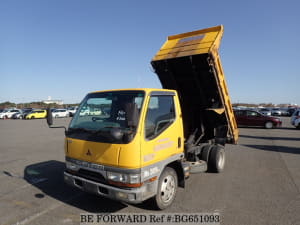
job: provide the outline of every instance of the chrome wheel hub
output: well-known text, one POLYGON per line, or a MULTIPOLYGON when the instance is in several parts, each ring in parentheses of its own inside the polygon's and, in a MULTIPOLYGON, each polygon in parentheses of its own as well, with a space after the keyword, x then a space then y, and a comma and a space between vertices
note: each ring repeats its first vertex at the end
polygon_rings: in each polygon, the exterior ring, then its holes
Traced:
POLYGON ((162 183, 160 192, 162 201, 165 203, 167 203, 172 200, 173 197, 175 193, 176 188, 175 185, 175 180, 173 176, 169 175, 164 178, 162 183))

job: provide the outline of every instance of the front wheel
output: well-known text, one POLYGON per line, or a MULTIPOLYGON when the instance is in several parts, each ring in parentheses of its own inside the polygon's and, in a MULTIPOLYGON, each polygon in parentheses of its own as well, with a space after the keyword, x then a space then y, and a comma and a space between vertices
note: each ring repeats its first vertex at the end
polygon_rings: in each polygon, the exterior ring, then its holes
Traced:
POLYGON ((170 206, 173 202, 175 198, 177 190, 178 182, 178 178, 176 173, 174 169, 170 167, 166 167, 164 171, 162 173, 159 179, 157 193, 154 199, 155 206, 159 209, 164 209, 170 206))
POLYGON ((265 123, 265 128, 268 129, 272 129, 273 127, 273 123, 269 121, 265 123))

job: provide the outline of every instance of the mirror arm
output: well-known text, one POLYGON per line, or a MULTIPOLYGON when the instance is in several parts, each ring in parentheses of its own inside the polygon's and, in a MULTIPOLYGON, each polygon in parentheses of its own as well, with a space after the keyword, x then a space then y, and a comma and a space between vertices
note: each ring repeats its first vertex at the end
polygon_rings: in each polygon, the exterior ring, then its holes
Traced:
POLYGON ((52 126, 53 122, 53 120, 52 113, 50 108, 48 108, 47 111, 47 123, 49 128, 64 128, 65 132, 66 135, 67 132, 67 128, 64 126, 52 126))
POLYGON ((50 125, 49 128, 64 128, 65 132, 67 132, 67 128, 64 126, 54 126, 50 125))
POLYGON ((65 126, 54 126, 50 125, 47 127, 52 128, 63 128, 64 130, 65 135, 67 135, 68 130, 67 129, 65 126))

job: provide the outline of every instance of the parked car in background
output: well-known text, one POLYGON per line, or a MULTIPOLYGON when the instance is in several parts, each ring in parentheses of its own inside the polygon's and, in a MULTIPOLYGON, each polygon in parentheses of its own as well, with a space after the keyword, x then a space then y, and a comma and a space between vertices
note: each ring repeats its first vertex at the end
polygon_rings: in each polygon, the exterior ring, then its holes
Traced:
POLYGON ((33 110, 29 113, 26 115, 25 119, 32 119, 41 118, 45 118, 47 115, 47 111, 43 109, 35 109, 33 110))
POLYGON ((267 116, 262 114, 259 112, 251 110, 238 110, 234 111, 236 119, 238 126, 257 126, 264 127, 268 129, 269 129, 282 126, 282 120, 279 118, 271 116, 267 116))
POLYGON ((264 108, 263 108, 259 110, 260 113, 267 116, 271 116, 272 113, 270 109, 264 108))
POLYGON ((300 109, 296 109, 298 110, 295 110, 291 118, 291 124, 297 128, 298 129, 300 129, 300 109))
POLYGON ((281 116, 281 112, 279 108, 274 108, 270 111, 272 112, 272 116, 281 116))
POLYGON ((23 114, 22 117, 24 120, 28 114, 34 110, 33 108, 23 108, 22 111, 23 114))
POLYGON ((32 110, 32 108, 25 108, 21 110, 21 111, 14 114, 13 114, 11 118, 14 119, 24 119, 28 113, 30 113, 32 110))
POLYGON ((70 107, 67 109, 69 113, 70 118, 71 117, 73 117, 76 112, 78 108, 79 107, 70 107))
POLYGON ((14 108, 12 109, 8 109, 2 110, 4 111, 0 113, 0 119, 10 119, 13 115, 13 114, 17 113, 21 113, 21 110, 19 109, 14 108))
POLYGON ((289 116, 292 116, 293 114, 296 110, 297 109, 293 107, 288 109, 289 116))
POLYGON ((280 108, 281 114, 281 116, 290 116, 288 110, 288 108, 280 108))
POLYGON ((67 109, 57 109, 53 111, 52 110, 52 115, 54 118, 63 117, 68 117, 69 115, 69 113, 67 109))
POLYGON ((23 117, 23 112, 21 111, 22 112, 18 112, 12 115, 11 119, 22 119, 23 117))

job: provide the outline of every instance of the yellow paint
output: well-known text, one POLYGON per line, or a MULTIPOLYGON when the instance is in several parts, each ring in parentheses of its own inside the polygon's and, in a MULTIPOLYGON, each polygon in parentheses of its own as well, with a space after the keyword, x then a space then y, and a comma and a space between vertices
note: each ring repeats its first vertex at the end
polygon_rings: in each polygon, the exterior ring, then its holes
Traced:
POLYGON ((66 138, 65 143, 65 150, 66 156, 77 159, 109 166, 132 169, 140 168, 147 165, 157 162, 177 153, 183 152, 183 128, 181 114, 177 94, 175 90, 149 89, 138 89, 146 92, 144 105, 141 109, 140 120, 136 135, 130 143, 126 144, 115 144, 94 142, 70 138, 66 138), (176 119, 170 127, 157 137, 150 141, 146 140, 144 132, 145 120, 149 95, 153 91, 168 91, 176 94, 174 97, 176 110, 176 119), (179 136, 182 139, 181 148, 177 148, 179 136), (145 158, 149 160, 144 161, 145 158))
MULTIPOLYGON (((145 137, 145 133, 144 126, 143 127, 141 138, 141 165, 142 167, 150 165, 163 160, 175 154, 181 153, 184 151, 183 146, 184 146, 183 141, 183 128, 181 112, 178 99, 177 92, 173 91, 175 93, 174 100, 176 111, 176 117, 174 122, 165 130, 158 136, 151 140, 147 140, 145 137), (178 137, 181 141, 181 146, 178 148, 178 137), (149 161, 150 156, 152 156, 149 161)), ((148 103, 149 105, 150 96, 148 96, 146 100, 146 105, 143 110, 146 111, 148 103)), ((145 123, 146 115, 143 115, 143 126, 145 123)))
POLYGON ((224 105, 224 109, 216 109, 214 111, 220 114, 224 110, 228 121, 229 121, 229 130, 233 137, 233 142, 237 143, 239 133, 238 130, 230 99, 224 73, 218 51, 224 31, 224 27, 221 25, 213 27, 186 33, 170 36, 168 38, 161 48, 154 57, 151 61, 156 61, 169 59, 200 54, 208 54, 212 56, 210 63, 214 69, 215 67, 217 75, 216 78, 221 99, 224 105))
POLYGON ((152 60, 153 61, 166 59, 192 55, 208 53, 212 51, 213 48, 218 49, 223 32, 223 25, 218 26, 201 30, 185 33, 177 35, 169 36, 165 43, 157 53, 152 60))

